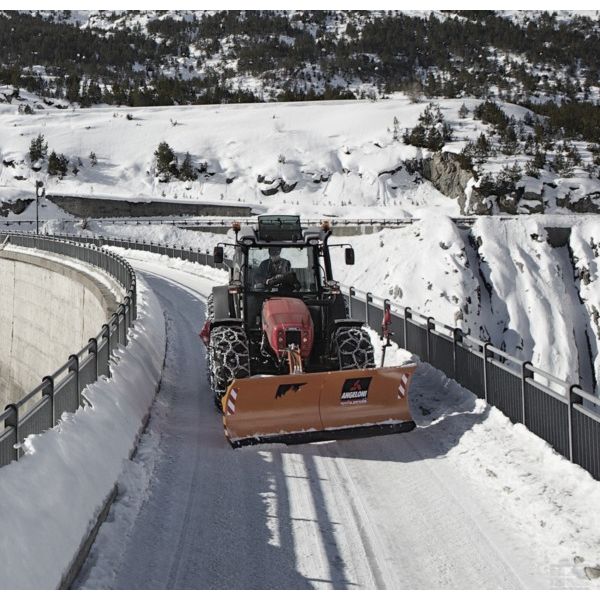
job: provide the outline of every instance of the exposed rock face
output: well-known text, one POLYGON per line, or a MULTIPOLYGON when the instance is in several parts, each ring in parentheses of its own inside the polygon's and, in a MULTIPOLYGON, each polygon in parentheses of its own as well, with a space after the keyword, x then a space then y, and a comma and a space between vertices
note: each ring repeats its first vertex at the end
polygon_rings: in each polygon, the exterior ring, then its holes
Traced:
POLYGON ((461 202, 459 197, 459 205, 461 209, 461 213, 465 215, 487 215, 492 214, 492 202, 485 197, 483 195, 476 186, 471 188, 470 197, 465 202, 461 202))
POLYGON ((295 189, 297 182, 288 183, 281 178, 274 180, 266 180, 263 176, 259 175, 257 179, 259 183, 263 183, 264 185, 270 187, 264 187, 260 188, 261 193, 266 196, 270 196, 276 194, 280 190, 285 193, 288 193, 295 189))
POLYGON ((462 208, 466 199, 465 190, 470 179, 474 177, 474 173, 470 170, 464 169, 460 164, 457 155, 446 152, 435 153, 432 157, 423 159, 422 175, 427 179, 442 193, 452 198, 457 198, 462 208))
POLYGON ((34 201, 33 199, 20 199, 20 198, 12 202, 0 202, 0 216, 6 217, 11 212, 16 215, 20 214, 25 211, 25 210, 30 203, 34 201))
POLYGON ((462 214, 476 214, 483 215, 491 213, 491 204, 474 186, 467 195, 468 183, 477 176, 472 170, 464 167, 456 154, 448 152, 440 152, 420 161, 413 161, 407 165, 409 172, 419 171, 425 179, 429 180, 438 191, 451 198, 456 198, 462 214))
POLYGON ((573 201, 569 193, 564 198, 557 198, 557 205, 561 207, 569 209, 576 212, 585 213, 595 213, 600 214, 600 192, 593 192, 573 201))

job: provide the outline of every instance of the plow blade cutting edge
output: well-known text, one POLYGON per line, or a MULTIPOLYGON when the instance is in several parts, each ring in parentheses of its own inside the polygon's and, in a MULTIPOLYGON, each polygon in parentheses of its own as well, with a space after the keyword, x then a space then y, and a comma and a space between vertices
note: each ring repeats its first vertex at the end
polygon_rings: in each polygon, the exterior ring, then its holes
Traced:
POLYGON ((291 444, 314 441, 371 436, 410 431, 415 427, 408 405, 408 390, 416 364, 402 366, 276 376, 261 376, 233 380, 223 398, 223 419, 226 436, 233 447, 272 442, 291 444))

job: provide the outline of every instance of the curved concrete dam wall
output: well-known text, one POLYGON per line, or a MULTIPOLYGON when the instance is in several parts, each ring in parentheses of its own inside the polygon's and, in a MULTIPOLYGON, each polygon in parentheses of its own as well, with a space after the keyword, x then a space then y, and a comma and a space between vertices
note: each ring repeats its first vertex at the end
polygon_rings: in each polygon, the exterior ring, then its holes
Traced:
POLYGON ((95 336, 117 308, 120 298, 103 283, 103 278, 82 265, 81 269, 53 260, 52 254, 30 254, 10 249, 0 251, 0 411, 9 403, 17 401, 39 384, 44 376, 52 373, 68 360, 69 355, 77 352, 86 345, 90 337, 95 336))

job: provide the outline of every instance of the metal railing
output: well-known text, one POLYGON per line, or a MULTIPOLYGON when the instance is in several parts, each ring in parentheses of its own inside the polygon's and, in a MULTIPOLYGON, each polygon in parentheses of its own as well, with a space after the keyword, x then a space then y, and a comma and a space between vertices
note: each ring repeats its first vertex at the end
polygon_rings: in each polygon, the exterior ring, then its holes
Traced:
MULTIPOLYGON (((256 224, 256 217, 124 217, 120 218, 102 217, 90 218, 84 219, 62 219, 61 223, 78 224, 85 220, 90 223, 99 223, 103 225, 153 225, 157 224, 179 226, 199 226, 219 228, 231 228, 233 223, 248 224, 256 224)), ((327 220, 332 227, 365 227, 394 228, 406 226, 419 222, 420 218, 395 218, 352 219, 337 217, 332 217, 328 219, 301 219, 302 227, 313 226, 317 227, 327 220)), ((0 220, 0 228, 7 228, 24 225, 36 226, 36 221, 31 219, 21 219, 17 218, 0 220)), ((460 216, 462 217, 449 217, 458 225, 473 225, 478 217, 460 216)), ((508 220, 516 218, 510 214, 495 217, 499 220, 508 220)), ((39 224, 43 225, 47 221, 39 219, 39 224)))
POLYGON ((40 433, 55 426, 64 412, 75 412, 84 402, 82 391, 102 375, 110 377, 109 361, 113 350, 119 344, 128 345, 128 331, 137 315, 136 289, 136 277, 132 268, 125 260, 113 253, 89 245, 56 238, 17 233, 10 233, 7 240, 14 245, 46 251, 82 261, 98 268, 112 277, 122 286, 126 293, 117 310, 94 338, 78 352, 69 356, 68 360, 53 373, 44 377, 39 385, 18 401, 6 406, 0 416, 0 467, 20 458, 22 451, 19 445, 30 435, 40 433))
MULTIPOLYGON (((389 299, 379 298, 351 287, 343 291, 352 317, 363 319, 373 329, 380 330, 385 306, 392 307, 390 329, 396 343, 443 372, 450 378, 500 410, 514 423, 521 423, 552 446, 557 452, 589 471, 595 479, 600 479, 600 399, 584 391, 580 387, 561 380, 533 366, 530 362, 517 359, 488 343, 470 336, 461 329, 449 326, 410 308, 392 304, 389 299)), ((149 241, 100 237, 64 236, 68 239, 98 245, 112 245, 130 249, 148 251, 214 267, 212 253, 191 248, 156 244, 149 241)), ((227 261, 218 268, 228 269, 230 265, 227 261)))

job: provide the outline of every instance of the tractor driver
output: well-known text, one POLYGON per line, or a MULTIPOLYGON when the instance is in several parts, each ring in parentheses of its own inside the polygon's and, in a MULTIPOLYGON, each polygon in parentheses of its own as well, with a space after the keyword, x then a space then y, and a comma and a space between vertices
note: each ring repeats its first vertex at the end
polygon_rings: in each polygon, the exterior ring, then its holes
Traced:
POLYGON ((270 247, 268 250, 269 254, 269 258, 262 261, 258 268, 256 278, 258 282, 263 283, 268 286, 272 283, 272 279, 276 276, 291 272, 291 265, 290 261, 281 257, 281 247, 270 247))

